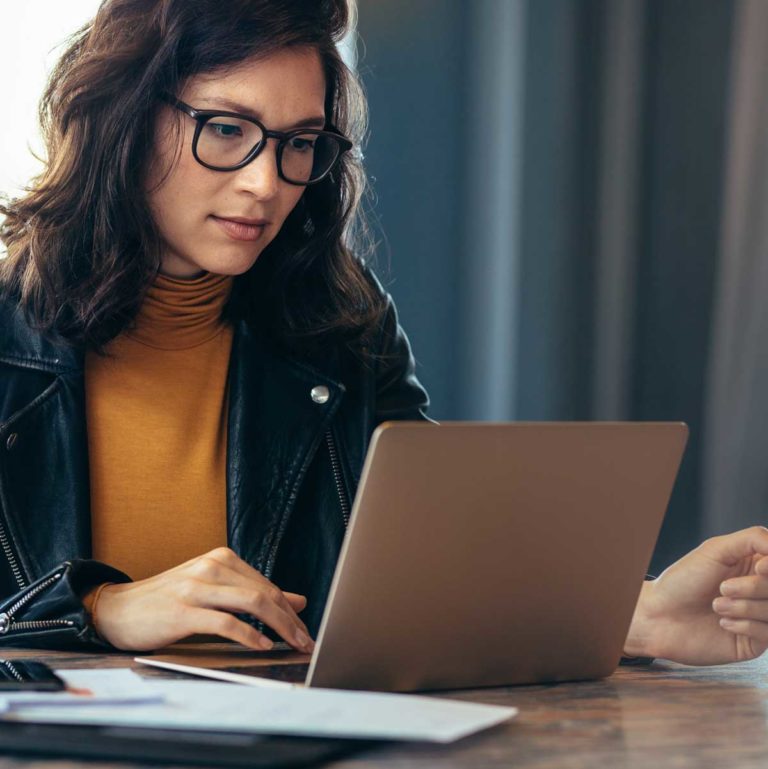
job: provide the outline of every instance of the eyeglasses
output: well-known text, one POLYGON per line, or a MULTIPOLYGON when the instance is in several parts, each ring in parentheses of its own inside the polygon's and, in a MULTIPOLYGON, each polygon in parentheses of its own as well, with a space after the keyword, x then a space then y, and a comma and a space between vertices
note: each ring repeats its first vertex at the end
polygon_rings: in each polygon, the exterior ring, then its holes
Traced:
POLYGON ((232 112, 196 109, 169 94, 165 94, 162 98, 168 103, 186 114, 197 122, 192 145, 193 156, 204 167, 218 171, 234 171, 250 163, 260 154, 270 137, 278 140, 276 156, 279 177, 290 184, 303 186, 317 183, 328 175, 343 154, 353 147, 352 142, 339 133, 311 128, 298 128, 287 132, 271 131, 255 118, 232 112))

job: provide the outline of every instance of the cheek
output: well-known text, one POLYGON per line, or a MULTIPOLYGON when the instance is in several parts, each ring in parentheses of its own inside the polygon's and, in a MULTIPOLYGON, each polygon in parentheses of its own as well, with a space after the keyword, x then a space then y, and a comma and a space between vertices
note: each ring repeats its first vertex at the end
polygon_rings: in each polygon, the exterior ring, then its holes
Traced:
POLYGON ((187 228, 200 218, 205 209, 205 205, 215 193, 215 182, 192 157, 191 161, 182 158, 164 180, 160 186, 148 192, 148 201, 157 225, 163 234, 170 234, 182 227, 187 228))

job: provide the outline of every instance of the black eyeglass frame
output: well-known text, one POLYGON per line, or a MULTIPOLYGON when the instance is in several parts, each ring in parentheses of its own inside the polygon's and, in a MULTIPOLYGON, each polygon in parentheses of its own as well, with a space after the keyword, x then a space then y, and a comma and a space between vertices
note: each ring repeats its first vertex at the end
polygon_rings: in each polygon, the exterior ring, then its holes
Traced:
POLYGON ((287 183, 297 186, 309 186, 324 180, 338 163, 344 153, 353 149, 353 143, 342 134, 335 131, 311 128, 297 128, 287 132, 268 130, 261 121, 251 116, 233 112, 217 110, 198 110, 170 94, 163 94, 162 99, 197 122, 192 143, 192 150, 195 160, 208 169, 222 172, 235 171, 244 167, 254 160, 261 152, 270 138, 278 139, 276 159, 279 178, 287 183), (241 162, 234 166, 219 167, 208 163, 201 159, 198 153, 198 144, 199 138, 206 123, 216 117, 231 117, 249 122, 257 126, 263 134, 263 139, 252 148, 241 162), (284 175, 282 165, 282 157, 285 144, 292 138, 308 134, 319 136, 330 136, 339 143, 339 152, 331 165, 319 178, 305 182, 293 181, 284 175))

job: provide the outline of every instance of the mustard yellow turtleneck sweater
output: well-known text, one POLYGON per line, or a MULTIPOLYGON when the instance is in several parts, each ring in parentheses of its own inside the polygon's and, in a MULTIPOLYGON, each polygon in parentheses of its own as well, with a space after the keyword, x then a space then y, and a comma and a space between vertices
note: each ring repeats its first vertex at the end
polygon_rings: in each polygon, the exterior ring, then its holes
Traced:
POLYGON ((232 286, 232 277, 208 273, 189 281, 159 275, 149 291, 133 327, 108 344, 106 359, 92 353, 86 356, 85 383, 89 454, 93 557, 118 568, 136 580, 155 575, 218 546, 226 545, 226 501, 227 377, 233 329, 220 318, 232 286))

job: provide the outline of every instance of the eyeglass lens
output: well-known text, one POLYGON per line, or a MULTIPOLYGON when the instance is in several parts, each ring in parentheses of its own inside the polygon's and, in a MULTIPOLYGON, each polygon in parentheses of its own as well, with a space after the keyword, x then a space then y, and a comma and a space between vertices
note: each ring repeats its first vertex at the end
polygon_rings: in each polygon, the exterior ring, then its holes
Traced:
MULTIPOLYGON (((198 137, 197 152, 199 159, 209 165, 224 169, 237 167, 264 139, 264 134, 258 125, 249 121, 229 116, 216 116, 206 121, 198 137)), ((323 176, 334 163, 340 151, 340 144, 331 136, 309 133, 294 135, 283 143, 281 162, 282 174, 288 180, 299 183, 310 182, 323 176)))

